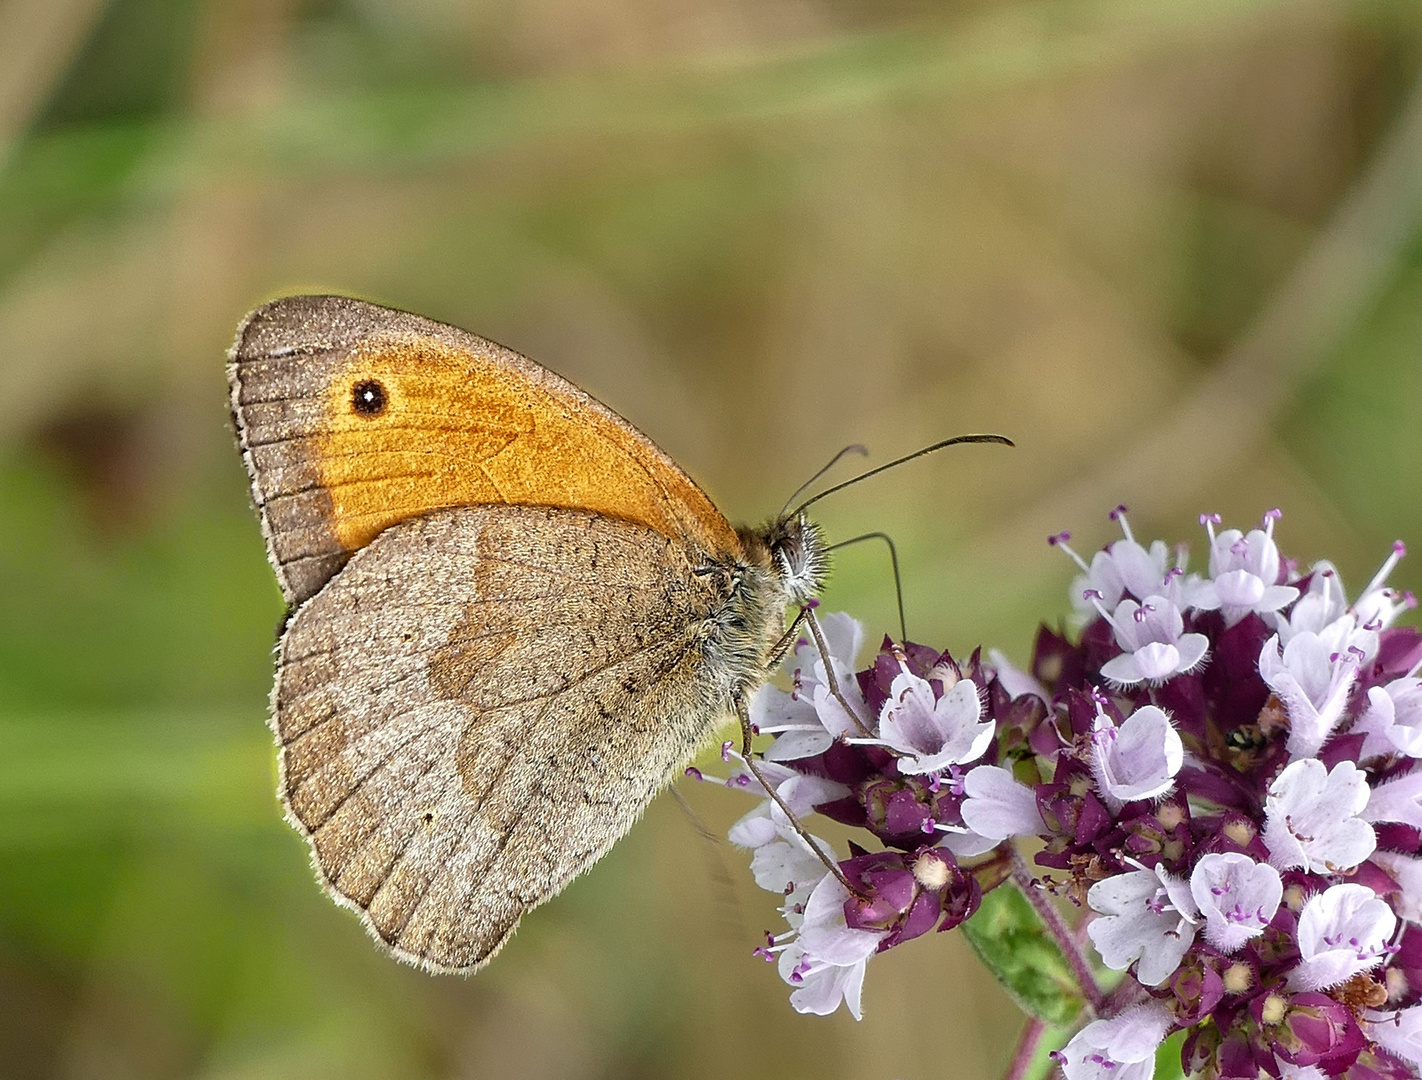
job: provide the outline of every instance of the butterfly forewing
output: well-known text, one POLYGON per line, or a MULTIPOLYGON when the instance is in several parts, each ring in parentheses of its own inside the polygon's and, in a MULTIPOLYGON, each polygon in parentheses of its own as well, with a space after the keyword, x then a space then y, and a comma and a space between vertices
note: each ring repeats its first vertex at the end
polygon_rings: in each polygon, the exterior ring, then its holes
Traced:
POLYGON ((439 511, 386 529, 295 613, 281 642, 273 724, 281 748, 283 801, 310 844, 319 873, 337 898, 361 912, 369 930, 404 958, 435 969, 474 969, 496 952, 525 911, 553 895, 623 835, 656 791, 715 731, 729 695, 728 672, 705 659, 708 620, 728 602, 725 576, 695 572, 702 557, 679 541, 640 525, 578 510, 512 506, 480 506, 439 511))
POLYGON ((244 321, 228 358, 233 412, 273 564, 287 600, 298 603, 311 595, 355 552, 392 524, 438 508, 480 504, 548 505, 589 510, 635 522, 721 555, 739 552, 737 535, 697 486, 651 441, 602 404, 532 361, 487 340, 432 320, 342 297, 310 296, 281 299, 256 310, 244 321))

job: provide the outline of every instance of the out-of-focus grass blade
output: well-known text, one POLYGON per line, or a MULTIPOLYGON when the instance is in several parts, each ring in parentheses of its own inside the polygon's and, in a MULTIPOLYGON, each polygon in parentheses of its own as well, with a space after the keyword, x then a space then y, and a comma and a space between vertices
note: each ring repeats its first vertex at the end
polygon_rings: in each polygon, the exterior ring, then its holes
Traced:
MULTIPOLYGON (((1083 0, 996 6, 979 15, 828 39, 822 42, 658 69, 618 69, 453 88, 373 89, 301 98, 244 118, 185 119, 134 126, 117 149, 126 152, 157 142, 134 196, 181 188, 192 174, 224 174, 235 160, 277 174, 336 168, 431 163, 550 136, 574 133, 590 138, 628 132, 665 132, 757 118, 832 115, 907 99, 987 91, 1126 61, 1194 41, 1216 42, 1272 25, 1280 9, 1298 6, 1288 0, 1262 0, 1246 5, 1218 0, 1083 0)), ((0 201, 54 200, 63 196, 40 182, 57 160, 71 159, 74 173, 103 175, 116 144, 79 129, 64 129, 36 138, 14 161, 0 201)), ((1393 13, 1394 3, 1359 5, 1359 10, 1393 13)))
POLYGON ((273 743, 259 714, 186 711, 161 713, 0 716, 0 831, 0 849, 43 848, 96 838, 167 831, 276 829, 282 826, 273 793, 273 743))

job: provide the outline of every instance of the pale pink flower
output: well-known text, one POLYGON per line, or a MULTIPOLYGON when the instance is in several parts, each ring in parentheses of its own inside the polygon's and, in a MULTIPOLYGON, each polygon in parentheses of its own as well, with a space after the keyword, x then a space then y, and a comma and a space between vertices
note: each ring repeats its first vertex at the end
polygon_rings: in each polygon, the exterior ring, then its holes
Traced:
MULTIPOLYGON (((1351 615, 1346 615, 1329 624, 1321 633, 1298 632, 1281 648, 1279 635, 1274 635, 1262 647, 1258 663, 1259 675, 1287 707, 1290 724, 1287 746, 1291 758, 1314 757, 1342 718, 1360 665, 1366 660, 1367 646, 1354 643, 1355 625, 1351 615)), ((1376 651, 1376 635, 1369 635, 1373 638, 1372 651, 1376 651)))
POLYGON ((1367 735, 1358 756, 1363 760, 1382 755, 1401 754, 1411 757, 1422 757, 1422 678, 1406 677, 1384 685, 1370 688, 1365 709, 1349 732, 1367 735))
POLYGON ((750 701, 750 718, 757 731, 778 736, 763 756, 770 761, 795 760, 825 752, 836 738, 860 733, 860 728, 831 692, 828 675, 832 670, 838 688, 862 725, 869 714, 852 667, 862 646, 864 633, 861 624, 845 613, 832 613, 819 620, 831 661, 828 669, 814 642, 805 638, 785 661, 793 682, 789 692, 769 684, 762 685, 750 701))
POLYGON ((1201 633, 1184 633, 1183 615, 1176 603, 1162 595, 1149 595, 1141 603, 1125 598, 1111 614, 1103 607, 1100 613, 1112 626, 1117 644, 1125 651, 1102 665, 1101 674, 1116 685, 1129 686, 1143 682, 1158 686, 1177 675, 1192 671, 1204 662, 1209 639, 1201 633))
POLYGON ((1188 883, 1159 869, 1143 868, 1096 882, 1087 893, 1088 905, 1101 916, 1088 924, 1087 931, 1106 965, 1114 970, 1124 970, 1138 960, 1137 979, 1145 986, 1159 986, 1169 978, 1194 940, 1199 916, 1188 883))
POLYGON ((1273 536, 1273 525, 1280 515, 1275 509, 1265 515, 1262 529, 1255 529, 1245 534, 1236 529, 1225 530, 1217 535, 1213 529, 1219 520, 1218 515, 1205 515, 1201 518, 1210 536, 1211 545, 1209 571, 1226 625, 1232 625, 1251 612, 1267 613, 1280 610, 1299 596, 1297 587, 1278 584, 1282 562, 1273 536))
POLYGON ((1156 706, 1148 705, 1137 709, 1117 727, 1104 712, 1099 712, 1091 741, 1091 765, 1099 793, 1110 808, 1118 809, 1127 802, 1164 796, 1174 785, 1174 779, 1183 762, 1183 744, 1165 712, 1156 706))
POLYGON ((1207 853, 1198 860, 1190 879, 1191 894, 1205 922, 1204 934, 1208 941, 1223 952, 1231 953, 1262 932, 1274 917, 1282 897, 1282 883, 1279 873, 1272 866, 1258 863, 1243 853, 1207 853))
POLYGON ((805 904, 797 938, 780 952, 779 971, 785 981, 796 988, 790 995, 791 1004, 798 1012, 825 1015, 835 1012, 842 1001, 856 1020, 861 1018, 860 998, 866 964, 887 932, 849 928, 843 910, 850 893, 832 875, 826 874, 810 895, 805 904))
POLYGON ((1163 1004, 1153 1001, 1130 1008, 1110 1019, 1093 1021, 1080 1030, 1056 1056, 1066 1080, 1151 1080, 1154 1074, 1155 1054, 1171 1025, 1171 1014, 1163 1004))
POLYGON ((1301 959, 1289 978, 1290 987, 1303 990, 1321 990, 1335 986, 1382 963, 1389 954, 1389 942, 1396 927, 1396 917, 1391 908, 1370 889, 1358 884, 1346 883, 1333 886, 1307 900, 1299 916, 1297 938, 1301 959))
POLYGON ((1062 533, 1050 538, 1049 542, 1069 555, 1083 572, 1071 589, 1072 600, 1081 615, 1090 617, 1095 600, 1113 608, 1127 591, 1140 599, 1163 591, 1169 574, 1170 551, 1163 541, 1154 541, 1148 551, 1135 540, 1125 516, 1125 507, 1117 507, 1110 516, 1121 526, 1124 537, 1094 554, 1089 565, 1067 544, 1071 534, 1062 533))
POLYGON ((1370 630, 1379 631, 1389 626, 1400 612, 1416 606, 1416 602, 1410 593, 1401 592, 1386 585, 1387 579, 1408 550, 1401 540, 1394 542, 1392 552, 1353 606, 1359 625, 1370 630))
POLYGON ((1290 763, 1273 782, 1266 797, 1266 823, 1262 838, 1270 853, 1269 863, 1280 871, 1299 867, 1308 873, 1329 873, 1357 866, 1372 854, 1377 842, 1372 827, 1358 816, 1366 808, 1370 794, 1366 774, 1350 761, 1340 761, 1331 772, 1317 759, 1309 758, 1290 763))
MULTIPOLYGON (((915 675, 901 662, 901 671, 894 679, 880 715, 878 742, 899 754, 898 767, 900 772, 914 774, 935 773, 951 765, 972 762, 983 755, 995 732, 995 722, 981 717, 981 702, 976 684, 970 679, 958 679, 947 684, 940 697, 936 696, 930 681, 915 675)), ((936 678, 945 683, 956 677, 944 668, 936 678)))

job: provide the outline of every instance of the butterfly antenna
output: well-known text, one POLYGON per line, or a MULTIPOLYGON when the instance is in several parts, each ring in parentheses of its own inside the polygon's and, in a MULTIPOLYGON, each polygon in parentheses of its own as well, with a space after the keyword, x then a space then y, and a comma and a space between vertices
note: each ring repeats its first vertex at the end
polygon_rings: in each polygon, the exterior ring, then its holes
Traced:
POLYGON ((837 464, 847 455, 851 453, 856 453, 862 456, 868 456, 867 447, 861 444, 850 444, 840 450, 822 467, 815 474, 802 484, 790 495, 780 513, 780 520, 784 520, 788 509, 803 492, 810 487, 837 464))
POLYGON ((895 543, 889 535, 880 531, 876 531, 863 534, 831 545, 827 550, 832 551, 865 541, 876 539, 881 540, 887 545, 891 560, 901 632, 900 643, 906 643, 908 639, 904 610, 904 606, 899 563, 895 543))
POLYGON ((806 500, 787 514, 782 514, 782 518, 789 517, 796 517, 812 504, 831 494, 890 469, 952 445, 968 443, 995 443, 1010 446, 1015 446, 1011 439, 998 435, 988 434, 972 434, 950 438, 923 448, 913 453, 867 471, 822 491, 806 500))

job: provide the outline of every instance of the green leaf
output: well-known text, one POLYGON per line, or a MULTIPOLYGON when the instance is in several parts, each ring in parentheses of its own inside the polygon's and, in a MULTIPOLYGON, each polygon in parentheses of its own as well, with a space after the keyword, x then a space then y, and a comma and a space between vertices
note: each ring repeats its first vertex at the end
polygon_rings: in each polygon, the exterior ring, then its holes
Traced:
POLYGON ((1067 961, 1035 911, 1016 887, 1003 886, 987 894, 979 911, 961 927, 972 949, 1023 1010, 1052 1026, 1069 1027, 1084 1007, 1084 1000, 1067 961))
POLYGON ((1156 1056, 1155 1080, 1186 1080, 1182 1065, 1181 1050, 1189 1031, 1179 1031, 1166 1040, 1158 1049, 1156 1056))

